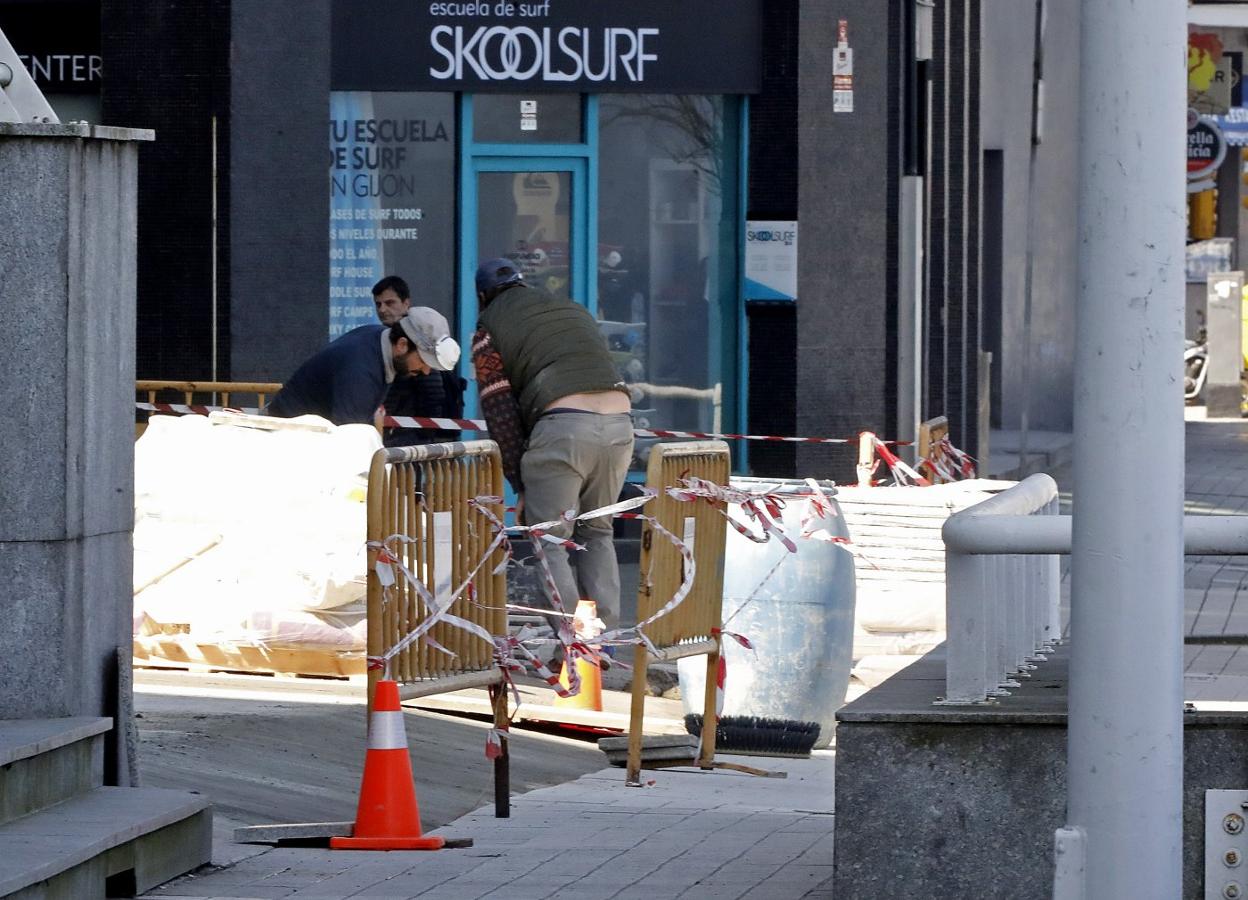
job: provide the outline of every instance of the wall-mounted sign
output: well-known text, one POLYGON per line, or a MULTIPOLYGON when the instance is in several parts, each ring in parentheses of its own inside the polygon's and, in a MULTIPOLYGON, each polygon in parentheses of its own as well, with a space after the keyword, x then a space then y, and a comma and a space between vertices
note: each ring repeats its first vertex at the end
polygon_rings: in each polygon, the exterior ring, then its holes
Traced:
POLYGON ((1188 106, 1203 114, 1225 114, 1232 104, 1231 91, 1236 79, 1231 60, 1224 57, 1222 41, 1218 34, 1194 32, 1188 35, 1188 106))
POLYGON ((1194 124, 1190 125, 1187 134, 1187 178, 1192 181, 1198 181, 1213 174, 1224 160, 1226 152, 1226 142, 1221 130, 1212 118, 1204 116, 1198 116, 1194 124))
POLYGON ((520 107, 521 112, 520 127, 521 131, 538 131, 537 112, 537 100, 520 100, 520 107))
POLYGON ((1236 106, 1229 109, 1227 115, 1213 116, 1229 146, 1243 146, 1248 145, 1248 108, 1236 106))
POLYGON ((853 112, 853 52, 848 43, 848 21, 841 18, 838 22, 838 40, 833 52, 833 112, 853 112))
POLYGON ((755 93, 761 86, 762 0, 741 0, 727 5, 718 0, 629 0, 611 3, 576 0, 431 2, 407 0, 334 0, 332 82, 335 90, 509 91, 532 90, 584 92, 755 93))
POLYGON ((750 300, 793 301, 797 299, 797 221, 754 220, 747 222, 745 268, 745 299, 750 300))

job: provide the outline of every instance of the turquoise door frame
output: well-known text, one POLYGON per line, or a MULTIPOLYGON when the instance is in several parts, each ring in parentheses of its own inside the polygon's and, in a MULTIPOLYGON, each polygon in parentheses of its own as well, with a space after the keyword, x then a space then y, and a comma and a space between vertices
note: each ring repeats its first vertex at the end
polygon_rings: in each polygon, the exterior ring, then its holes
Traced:
POLYGON ((485 172, 570 172, 572 183, 569 238, 570 292, 573 299, 597 314, 597 143, 598 131, 597 99, 591 96, 586 97, 583 106, 583 142, 567 144, 512 144, 478 143, 473 139, 473 95, 466 94, 461 97, 460 116, 461 147, 459 189, 460 217, 458 247, 460 296, 458 306, 459 335, 465 361, 460 370, 470 383, 465 398, 466 415, 478 417, 477 388, 471 362, 471 344, 477 320, 478 306, 475 290, 475 271, 479 261, 477 242, 478 224, 478 176, 485 172))

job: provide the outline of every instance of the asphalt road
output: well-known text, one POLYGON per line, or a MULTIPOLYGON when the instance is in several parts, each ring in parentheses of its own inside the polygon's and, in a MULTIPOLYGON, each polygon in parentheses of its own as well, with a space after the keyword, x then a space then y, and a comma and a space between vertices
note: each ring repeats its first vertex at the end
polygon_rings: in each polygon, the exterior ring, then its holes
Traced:
MULTIPOLYGON (((237 825, 354 820, 365 748, 365 714, 360 685, 351 683, 138 670, 135 676, 135 704, 139 737, 138 758, 142 785, 200 791, 212 800, 219 836, 237 825)), ((493 765, 483 756, 488 723, 433 713, 407 710, 407 736, 424 828, 440 826, 493 801, 493 765)), ((592 742, 516 729, 511 742, 511 782, 513 794, 569 781, 604 767, 605 758, 592 742)))

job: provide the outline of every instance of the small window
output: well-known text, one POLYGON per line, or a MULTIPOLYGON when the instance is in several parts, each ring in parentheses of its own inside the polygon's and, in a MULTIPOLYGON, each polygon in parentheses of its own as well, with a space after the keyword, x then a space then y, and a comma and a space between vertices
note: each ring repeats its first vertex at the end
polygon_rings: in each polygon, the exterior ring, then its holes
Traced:
POLYGON ((473 111, 474 141, 484 143, 515 143, 524 144, 581 143, 583 139, 582 114, 582 97, 577 94, 474 94, 473 99, 473 111))

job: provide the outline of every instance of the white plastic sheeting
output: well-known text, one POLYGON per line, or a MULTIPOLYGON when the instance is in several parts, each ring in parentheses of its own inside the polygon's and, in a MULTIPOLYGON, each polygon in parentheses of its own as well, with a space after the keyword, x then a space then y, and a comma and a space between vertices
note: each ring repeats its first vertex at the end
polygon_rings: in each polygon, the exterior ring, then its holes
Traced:
POLYGON ((312 416, 302 420, 323 425, 323 430, 267 430, 230 423, 228 416, 153 417, 136 445, 135 610, 136 633, 182 626, 198 641, 243 641, 325 649, 360 649, 364 645, 365 549, 367 469, 381 438, 373 427, 361 425, 336 427, 312 416))
POLYGON ((855 661, 854 677, 862 683, 873 684, 937 646, 945 639, 945 559, 941 529, 949 515, 980 502, 1016 483, 1011 481, 977 479, 925 487, 837 487, 837 499, 846 520, 856 556, 857 595, 853 657, 855 661))

